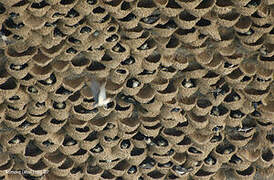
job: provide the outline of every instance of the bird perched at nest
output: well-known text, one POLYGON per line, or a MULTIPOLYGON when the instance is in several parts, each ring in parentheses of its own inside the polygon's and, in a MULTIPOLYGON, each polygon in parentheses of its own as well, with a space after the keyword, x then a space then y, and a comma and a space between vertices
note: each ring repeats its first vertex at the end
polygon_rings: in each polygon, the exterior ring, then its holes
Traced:
POLYGON ((87 78, 86 84, 87 84, 91 91, 94 99, 95 100, 94 104, 94 108, 102 106, 106 107, 109 102, 111 102, 112 99, 106 97, 106 91, 105 87, 106 85, 106 81, 102 82, 103 81, 98 81, 93 78, 87 78))

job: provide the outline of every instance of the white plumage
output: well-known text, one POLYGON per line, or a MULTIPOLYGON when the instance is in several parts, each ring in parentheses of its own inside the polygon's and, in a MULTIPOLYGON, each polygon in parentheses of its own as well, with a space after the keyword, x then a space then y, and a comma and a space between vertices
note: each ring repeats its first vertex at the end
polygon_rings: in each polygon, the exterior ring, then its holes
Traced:
POLYGON ((99 82, 94 79, 90 79, 92 80, 87 83, 90 88, 91 91, 95 101, 94 106, 94 108, 102 106, 106 106, 110 101, 111 103, 111 98, 107 98, 106 96, 106 92, 105 87, 106 83, 104 83, 100 84, 99 82))

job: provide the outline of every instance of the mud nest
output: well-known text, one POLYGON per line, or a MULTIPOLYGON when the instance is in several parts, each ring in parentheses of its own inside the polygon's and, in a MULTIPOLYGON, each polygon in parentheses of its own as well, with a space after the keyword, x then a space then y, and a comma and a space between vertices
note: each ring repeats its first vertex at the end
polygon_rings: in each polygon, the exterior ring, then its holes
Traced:
POLYGON ((41 0, 0 0, 0 21, 1 25, 0 44, 1 53, 0 68, 0 148, 0 179, 73 179, 77 180, 114 179, 225 179, 253 179, 259 175, 263 178, 271 178, 274 172, 273 159, 274 86, 273 81, 274 59, 274 0, 41 0), (103 107, 93 108, 94 98, 85 81, 86 77, 105 81, 107 96, 113 100, 103 107))

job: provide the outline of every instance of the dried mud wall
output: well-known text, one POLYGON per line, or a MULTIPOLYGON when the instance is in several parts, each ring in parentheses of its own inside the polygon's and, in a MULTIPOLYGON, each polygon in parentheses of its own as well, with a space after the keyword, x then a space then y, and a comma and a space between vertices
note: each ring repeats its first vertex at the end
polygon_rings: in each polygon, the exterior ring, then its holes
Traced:
POLYGON ((189 179, 264 179, 271 178, 274 172, 273 159, 274 86, 273 81, 274 59, 274 0, 268 0, 29 0, 0 0, 0 56, 0 179, 80 179, 84 180, 107 179, 189 179), (93 108, 94 98, 85 82, 90 78, 105 82, 107 95, 113 100, 104 107, 93 108))

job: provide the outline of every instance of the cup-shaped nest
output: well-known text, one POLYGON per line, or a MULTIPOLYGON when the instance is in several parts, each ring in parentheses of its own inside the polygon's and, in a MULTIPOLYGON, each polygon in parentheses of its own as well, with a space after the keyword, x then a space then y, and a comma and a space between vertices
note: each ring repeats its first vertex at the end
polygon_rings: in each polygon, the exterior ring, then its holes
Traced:
POLYGON ((15 163, 13 159, 11 159, 11 157, 6 153, 2 152, 0 155, 1 159, 0 164, 1 169, 2 167, 1 172, 1 177, 5 178, 5 173, 3 172, 7 171, 11 171, 13 168, 13 170, 16 169, 15 163))
POLYGON ((242 6, 237 6, 237 10, 241 15, 246 16, 250 16, 254 13, 255 13, 257 9, 258 9, 262 2, 260 1, 262 0, 256 1, 257 0, 253 0, 249 1, 246 5, 242 6))
POLYGON ((180 70, 181 70, 185 69, 188 65, 188 63, 187 58, 186 58, 182 55, 181 54, 177 54, 176 56, 172 58, 172 63, 175 69, 180 70))
POLYGON ((123 83, 129 74, 129 72, 126 68, 120 67, 116 68, 113 72, 112 70, 111 80, 116 83, 119 84, 123 83))
POLYGON ((231 93, 226 96, 223 102, 223 105, 227 108, 231 110, 236 110, 241 108, 245 101, 244 95, 238 91, 232 90, 231 93))
POLYGON ((66 157, 61 153, 57 151, 56 152, 48 153, 46 153, 42 161, 44 162, 46 166, 51 166, 49 167, 57 168, 63 164, 66 160, 66 157))
POLYGON ((165 24, 160 24, 160 23, 156 25, 153 29, 153 30, 156 34, 157 35, 160 37, 169 37, 176 31, 178 27, 176 23, 172 20, 170 20, 164 23, 165 24))
POLYGON ((41 124, 40 124, 42 128, 46 131, 50 133, 54 133, 60 130, 65 124, 67 120, 61 120, 53 118, 49 116, 45 117, 47 118, 42 119, 41 124))
POLYGON ((142 72, 142 59, 137 56, 129 56, 120 63, 122 67, 124 67, 128 69, 130 74, 135 75, 136 75, 142 72))
POLYGON ((133 54, 144 58, 147 57, 152 54, 153 51, 157 48, 157 44, 154 39, 150 38, 148 39, 141 45, 137 48, 133 49, 133 54))
POLYGON ((147 157, 143 160, 139 166, 139 168, 140 172, 146 174, 151 172, 155 170, 156 168, 156 163, 155 159, 152 158, 148 156, 149 157, 147 157))
POLYGON ((177 3, 182 7, 186 9, 193 9, 199 5, 202 1, 203 0, 176 0, 177 3))
POLYGON ((125 36, 129 38, 129 39, 136 38, 140 37, 144 32, 144 30, 141 25, 136 25, 135 27, 127 29, 128 30, 124 30, 125 36))
POLYGON ((74 160, 73 162, 70 158, 66 158, 63 163, 59 166, 55 168, 55 166, 52 170, 52 174, 59 176, 67 176, 70 172, 71 168, 72 170, 75 163, 74 164, 74 160))
POLYGON ((158 69, 151 71, 145 69, 141 69, 144 71, 142 71, 138 74, 136 76, 137 80, 138 79, 143 83, 149 83, 155 79, 158 73, 158 69))
POLYGON ((198 99, 196 103, 196 105, 192 110, 195 114, 199 116, 203 116, 207 114, 211 109, 212 108, 212 104, 209 100, 205 99, 198 99))
POLYGON ((119 121, 118 120, 119 129, 120 131, 125 132, 126 132, 126 135, 128 132, 131 137, 130 133, 135 131, 137 127, 138 127, 140 122, 136 119, 132 118, 134 119, 130 118, 126 118, 124 119, 123 119, 119 121))
POLYGON ((61 131, 57 132, 59 133, 50 134, 49 138, 46 140, 39 142, 35 142, 35 143, 41 150, 47 152, 45 153, 49 153, 56 152, 56 151, 59 147, 63 141, 64 137, 61 133, 61 131))
POLYGON ((197 79, 201 78, 206 75, 208 71, 201 66, 201 65, 197 63, 198 64, 194 64, 190 65, 181 72, 184 72, 186 78, 191 79, 189 78, 197 79))
POLYGON ((198 17, 202 17, 203 16, 208 12, 214 7, 216 1, 214 0, 211 0, 207 1, 201 1, 201 3, 197 6, 194 8, 189 10, 192 14, 198 17))
POLYGON ((209 179, 215 175, 215 173, 214 172, 206 171, 202 169, 198 170, 194 175, 193 178, 194 180, 205 179, 209 179))
POLYGON ((66 100, 70 97, 69 96, 73 94, 73 91, 71 91, 65 88, 61 85, 56 91, 50 93, 49 96, 52 100, 59 102, 66 100))
POLYGON ((222 105, 218 105, 220 106, 214 106, 212 107, 210 113, 206 116, 210 119, 210 123, 211 123, 215 124, 214 123, 222 125, 226 118, 229 114, 229 110, 222 105))
POLYGON ((85 121, 87 121, 91 119, 96 116, 99 110, 98 109, 98 108, 91 109, 87 109, 82 106, 84 105, 77 105, 72 107, 72 112, 73 116, 80 120, 85 121))
MULTIPOLYGON (((53 31, 52 31, 47 35, 43 37, 42 43, 43 47, 48 48, 46 49, 51 49, 55 47, 57 47, 63 44, 62 42, 65 42, 63 41, 66 37, 66 33, 65 35, 58 27, 55 27, 53 31)), ((55 53, 57 53, 56 51, 55 53)))
POLYGON ((238 147, 242 147, 246 145, 252 138, 252 135, 248 136, 243 136, 240 134, 236 134, 234 135, 230 135, 225 138, 232 144, 238 147))
POLYGON ((152 14, 152 13, 157 7, 153 0, 146 1, 142 0, 138 0, 135 6, 136 6, 134 11, 136 15, 141 18, 146 17, 152 14))
MULTIPOLYGON (((116 61, 113 61, 111 62, 112 58, 110 57, 105 57, 104 56, 106 52, 106 49, 102 46, 101 46, 97 48, 90 47, 82 53, 84 54, 84 55, 89 57, 95 61, 103 61, 100 63, 103 63, 107 68, 111 67, 111 63, 112 63, 116 61), (103 57, 105 58, 103 59, 102 59, 103 57)), ((116 65, 118 63, 115 63, 115 64, 116 65)))
MULTIPOLYGON (((48 47, 42 47, 38 49, 40 50, 42 54, 48 57, 53 58, 57 56, 66 48, 67 44, 65 44, 65 41, 61 41, 61 43, 54 46, 48 47)), ((57 36, 60 32, 58 30, 54 30, 57 32, 55 32, 57 36)), ((38 52, 39 54, 39 51, 38 52)))
POLYGON ((150 71, 154 71, 159 66, 162 59, 162 56, 159 54, 151 54, 142 61, 142 66, 143 68, 148 70, 150 71))
POLYGON ((93 0, 91 1, 78 1, 73 8, 83 16, 88 15, 91 13, 94 8, 96 8, 96 7, 100 2, 101 1, 93 0))
POLYGON ((114 146, 112 150, 113 154, 116 154, 114 155, 120 158, 128 158, 130 157, 130 153, 134 147, 133 143, 128 139, 123 139, 125 140, 121 140, 118 144, 114 146))
POLYGON ((177 81, 175 82, 176 86, 179 86, 179 95, 183 97, 189 97, 195 93, 198 89, 199 88, 195 79, 191 79, 181 78, 177 81))
POLYGON ((265 33, 269 33, 273 28, 274 27, 270 24, 266 23, 267 24, 259 25, 253 25, 252 28, 253 29, 255 30, 253 31, 265 33))
POLYGON ((151 180, 155 179, 164 180, 165 176, 165 174, 157 170, 153 170, 155 171, 152 171, 144 175, 144 178, 151 180))
POLYGON ((256 25, 262 26, 268 23, 268 20, 270 13, 269 9, 267 7, 261 6, 257 11, 250 16, 251 19, 254 23, 256 25))
POLYGON ((51 73, 50 76, 45 79, 42 79, 38 80, 38 84, 40 87, 48 92, 52 92, 57 90, 61 84, 62 82, 62 77, 57 75, 58 74, 51 73))
POLYGON ((260 65, 263 65, 261 66, 267 69, 273 70, 274 69, 274 65, 272 64, 274 64, 272 59, 273 57, 274 56, 269 57, 261 56, 263 55, 258 55, 257 59, 260 65))
POLYGON ((5 146, 6 149, 12 153, 22 153, 24 150, 29 141, 29 138, 21 134, 17 134, 17 133, 13 131, 9 131, 4 133, 5 136, 2 136, 3 146, 5 146))
POLYGON ((186 152, 188 148, 192 145, 192 141, 191 140, 188 136, 183 136, 185 137, 181 139, 180 142, 179 142, 175 144, 174 143, 173 149, 178 153, 182 153, 186 152))
POLYGON ((213 10, 219 14, 224 14, 228 13, 232 10, 233 6, 233 4, 230 0, 226 1, 217 0, 214 7, 213 6, 213 10))
POLYGON ((181 42, 188 43, 192 42, 198 39, 199 32, 198 32, 197 28, 193 27, 189 29, 186 29, 180 28, 176 30, 174 34, 181 42))
POLYGON ((138 27, 139 20, 140 22, 140 17, 139 17, 136 15, 135 14, 137 13, 131 12, 130 13, 123 17, 119 19, 118 20, 119 24, 126 29, 134 29, 137 25, 138 27))
POLYGON ((41 52, 43 51, 39 50, 38 51, 36 55, 32 57, 32 59, 36 65, 43 67, 47 66, 51 61, 52 63, 53 58, 48 56, 41 52))
POLYGON ((67 23, 67 26, 72 26, 79 22, 83 17, 78 11, 73 8, 71 8, 66 14, 62 20, 66 25, 67 23))
POLYGON ((126 171, 130 168, 130 164, 125 160, 120 161, 118 164, 115 164, 117 165, 108 171, 113 174, 115 176, 121 176, 126 173, 126 171))
POLYGON ((86 71, 90 73, 95 76, 102 78, 106 77, 108 74, 108 67, 107 69, 105 65, 101 63, 96 61, 92 61, 88 67, 87 66, 86 71))
POLYGON ((197 54, 195 57, 196 61, 201 64, 203 65, 205 64, 209 64, 213 59, 213 54, 214 56, 213 52, 209 51, 205 51, 205 52, 200 53, 202 54, 197 54))
POLYGON ((240 41, 244 48, 247 49, 251 50, 252 51, 256 51, 261 49, 262 47, 263 49, 264 38, 262 35, 258 40, 253 43, 247 43, 243 41, 240 41))
POLYGON ((128 46, 124 43, 120 41, 121 42, 116 43, 116 45, 111 48, 108 52, 111 57, 115 59, 118 59, 119 63, 120 62, 127 58, 130 54, 129 50, 129 46, 128 46))
POLYGON ((79 41, 75 41, 75 40, 72 42, 76 43, 80 43, 78 42, 80 41, 83 42, 85 42, 91 34, 96 35, 100 35, 96 33, 100 31, 95 32, 97 31, 89 25, 85 23, 84 23, 79 26, 81 27, 78 27, 70 37, 72 37, 78 40, 79 40, 79 41), (93 34, 94 32, 96 34, 93 34))
POLYGON ((102 64, 108 68, 114 69, 118 67, 121 61, 118 59, 112 58, 109 54, 109 52, 104 52, 104 53, 101 58, 100 61, 102 64))
POLYGON ((15 79, 10 77, 11 78, 6 79, 3 83, 0 84, 0 92, 2 96, 3 94, 3 97, 8 98, 6 99, 10 98, 15 95, 18 90, 20 85, 15 79))
POLYGON ((128 160, 129 163, 133 165, 137 165, 137 166, 146 158, 147 150, 147 149, 140 148, 134 147, 130 153, 130 158, 128 160))
POLYGON ((146 17, 141 18, 140 21, 140 25, 144 28, 150 29, 152 28, 160 22, 161 18, 161 14, 159 14, 156 10, 156 12, 146 17))
POLYGON ((218 23, 224 27, 228 27, 226 28, 234 26, 238 21, 240 18, 240 14, 239 14, 235 12, 230 12, 223 14, 219 14, 218 17, 218 23))
MULTIPOLYGON (((108 170, 114 168, 121 160, 122 159, 114 157, 112 156, 107 156, 103 158, 97 158, 96 160, 99 166, 103 168, 101 169, 108 170)), ((112 179, 114 180, 115 178, 115 176, 107 171, 106 170, 101 176, 102 179, 112 179), (107 172, 107 175, 106 173, 107 172)))
POLYGON ((111 48, 118 42, 120 41, 120 37, 119 34, 114 33, 110 33, 112 34, 108 34, 110 35, 106 37, 105 41, 104 46, 106 49, 111 48))
POLYGON ((206 75, 202 77, 202 81, 201 79, 199 83, 208 87, 209 85, 209 87, 215 84, 220 80, 221 76, 213 71, 208 71, 206 75))
POLYGON ((169 37, 171 38, 160 38, 160 40, 157 40, 158 46, 159 51, 160 49, 161 54, 169 56, 167 55, 173 55, 175 51, 176 51, 178 47, 179 48, 181 44, 179 40, 174 36, 169 37))
POLYGON ((174 20, 179 27, 185 29, 190 29, 194 27, 196 23, 196 22, 200 19, 190 13, 186 11, 184 11, 182 12, 177 16, 176 17, 174 20))
POLYGON ((251 164, 252 163, 248 161, 244 159, 244 158, 237 154, 234 154, 230 159, 228 162, 228 165, 234 169, 237 170, 241 171, 247 169, 251 164))
POLYGON ((209 121, 207 117, 205 116, 198 116, 192 112, 188 113, 187 114, 187 119, 189 119, 189 122, 195 127, 199 129, 203 129, 204 128, 208 125, 209 121))
POLYGON ((51 7, 54 9, 59 11, 57 12, 63 13, 67 13, 70 9, 76 5, 77 1, 75 0, 71 0, 67 1, 61 1, 57 3, 56 3, 51 7))
POLYGON ((168 142, 172 144, 176 144, 178 143, 183 139, 184 139, 185 134, 181 131, 176 129, 177 128, 164 128, 162 132, 161 131, 161 136, 162 134, 163 138, 167 139, 168 142))
MULTIPOLYGON (((157 161, 161 163, 165 163, 169 161, 167 158, 170 158, 171 155, 173 155, 172 152, 170 152, 172 144, 165 138, 159 135, 153 139, 153 142, 156 144, 150 148, 152 148, 150 153, 150 157, 151 156, 157 160, 157 161)), ((172 150, 173 152, 175 151, 173 150, 172 150)))
POLYGON ((161 91, 162 91, 167 88, 168 84, 169 84, 169 80, 167 79, 162 78, 158 77, 156 78, 151 82, 151 86, 154 90, 161 91))
POLYGON ((45 152, 44 152, 39 148, 35 145, 33 141, 29 141, 25 147, 24 145, 24 149, 22 154, 19 154, 19 156, 21 159, 29 164, 34 164, 36 163, 44 156, 45 152))
MULTIPOLYGON (((88 18, 88 24, 95 29, 97 30, 95 31, 100 31, 104 32, 105 30, 111 22, 112 20, 111 16, 108 14, 107 14, 100 19, 96 21, 92 21, 91 17, 89 20, 88 18)), ((102 37, 102 34, 101 35, 102 37)))
POLYGON ((170 0, 172 1, 168 1, 168 2, 165 7, 166 8, 163 8, 160 10, 165 16, 170 17, 175 17, 180 14, 180 13, 182 9, 182 7, 175 1, 177 0, 170 0))
POLYGON ((29 96, 23 89, 19 89, 16 95, 15 95, 11 97, 6 100, 6 104, 12 106, 16 107, 20 109, 23 109, 25 105, 29 100, 30 97, 29 96))
POLYGON ((71 137, 67 135, 66 135, 61 145, 60 146, 60 150, 59 148, 60 152, 61 152, 66 155, 69 155, 75 153, 79 150, 79 146, 78 142, 71 137))
POLYGON ((158 135, 160 131, 162 126, 159 122, 158 124, 157 124, 153 126, 148 126, 142 125, 139 127, 139 131, 147 136, 151 136, 153 137, 157 136, 157 133, 158 135))
POLYGON ((16 64, 24 64, 28 62, 38 51, 38 49, 34 47, 28 47, 25 51, 21 52, 17 52, 16 49, 10 48, 6 48, 5 50, 5 54, 7 57, 9 62, 16 64))
POLYGON ((72 59, 71 63, 70 61, 70 66, 73 73, 78 74, 82 73, 84 69, 85 68, 90 64, 90 60, 86 58, 74 58, 76 59, 72 59))
POLYGON ((235 25, 234 28, 237 32, 242 33, 244 33, 246 35, 251 34, 252 31, 249 31, 251 26, 252 26, 252 22, 249 17, 248 17, 242 16, 244 17, 241 17, 235 25))
POLYGON ((147 103, 153 99, 155 95, 155 90, 153 89, 149 86, 144 86, 144 88, 143 86, 141 90, 140 88, 140 91, 134 96, 137 101, 141 103, 147 103))
POLYGON ((240 110, 238 109, 236 110, 230 110, 229 116, 227 117, 226 121, 226 125, 228 126, 235 127, 240 126, 242 121, 246 116, 247 115, 240 110))
POLYGON ((72 46, 69 46, 69 43, 66 47, 66 49, 58 56, 57 57, 65 61, 70 61, 80 53, 77 49, 72 46))
POLYGON ((157 91, 156 94, 156 98, 160 101, 166 102, 170 101, 176 96, 178 92, 178 88, 176 88, 176 87, 173 83, 169 83, 169 85, 162 91, 157 91))
POLYGON ((252 165, 246 169, 241 171, 239 170, 234 170, 233 173, 234 174, 236 178, 245 179, 251 179, 249 180, 253 179, 256 173, 256 167, 255 169, 252 165))
POLYGON ((260 166, 258 167, 266 168, 270 166, 273 161, 273 156, 274 158, 273 151, 270 149, 269 148, 261 150, 261 155, 257 161, 256 160, 256 165, 260 166))
POLYGON ((236 151, 237 153, 237 146, 235 146, 227 142, 223 142, 220 144, 215 148, 214 148, 213 152, 213 156, 219 159, 220 161, 220 162, 224 163, 229 161, 233 154, 235 154, 236 151))
POLYGON ((179 104, 185 111, 189 111, 193 108, 195 107, 196 103, 196 98, 193 96, 188 96, 190 97, 186 97, 180 98, 179 103, 179 104))
POLYGON ((80 164, 86 162, 89 156, 89 155, 88 151, 80 148, 78 151, 70 155, 70 157, 75 163, 80 164))
POLYGON ((266 38, 267 42, 272 43, 274 42, 274 34, 273 36, 274 32, 274 27, 266 36, 266 38))
POLYGON ((243 33, 239 32, 236 33, 236 35, 240 40, 246 44, 260 44, 257 42, 263 41, 260 39, 264 38, 262 37, 263 33, 262 32, 254 31, 252 28, 252 26, 249 30, 243 33))
POLYGON ((96 146, 99 142, 99 140, 98 140, 96 131, 92 131, 94 132, 89 133, 89 135, 84 139, 80 142, 79 146, 83 149, 87 150, 91 149, 91 148, 96 146))
POLYGON ((243 92, 244 94, 247 98, 248 99, 254 102, 262 101, 264 99, 268 96, 269 92, 269 88, 268 88, 265 90, 259 90, 253 89, 249 88, 251 89, 245 89, 243 92))
POLYGON ((204 159, 204 161, 202 169, 203 170, 211 172, 217 172, 221 166, 222 165, 217 158, 216 158, 210 154, 204 159))
POLYGON ((91 164, 92 163, 86 163, 85 170, 84 169, 85 174, 84 177, 86 178, 95 179, 99 179, 99 178, 103 173, 104 172, 102 168, 100 166, 91 164))
POLYGON ((127 118, 131 116, 133 109, 133 105, 124 101, 118 100, 120 101, 116 101, 116 105, 114 111, 113 111, 115 116, 117 116, 119 118, 127 118))

